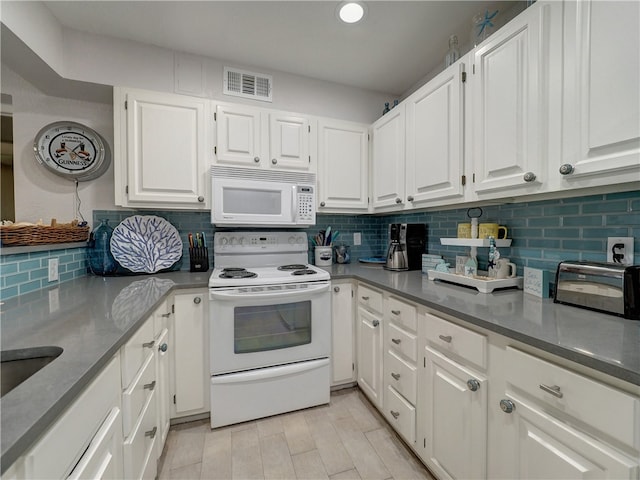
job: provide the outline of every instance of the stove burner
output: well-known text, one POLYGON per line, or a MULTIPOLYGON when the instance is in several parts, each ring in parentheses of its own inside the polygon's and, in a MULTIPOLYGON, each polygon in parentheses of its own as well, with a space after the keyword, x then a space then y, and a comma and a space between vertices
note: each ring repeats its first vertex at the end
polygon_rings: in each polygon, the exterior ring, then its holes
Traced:
POLYGON ((292 272, 292 275, 307 275, 316 274, 317 272, 313 270, 305 268, 306 269, 302 269, 298 270, 292 272))
POLYGON ((304 270, 306 269, 306 265, 300 264, 292 264, 288 265, 285 265, 277 267, 277 270, 284 271, 300 270, 304 270))
POLYGON ((242 278, 251 278, 258 277, 256 273, 248 271, 242 268, 225 268, 219 276, 219 278, 227 279, 242 278))

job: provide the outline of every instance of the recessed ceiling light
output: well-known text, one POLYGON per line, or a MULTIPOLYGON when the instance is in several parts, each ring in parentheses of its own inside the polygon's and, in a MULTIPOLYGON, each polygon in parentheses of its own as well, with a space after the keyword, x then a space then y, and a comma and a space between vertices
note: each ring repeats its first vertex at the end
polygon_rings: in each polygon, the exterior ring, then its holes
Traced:
POLYGON ((365 11, 363 4, 356 2, 346 2, 339 5, 338 10, 338 16, 343 22, 351 24, 359 21, 363 18, 365 11))

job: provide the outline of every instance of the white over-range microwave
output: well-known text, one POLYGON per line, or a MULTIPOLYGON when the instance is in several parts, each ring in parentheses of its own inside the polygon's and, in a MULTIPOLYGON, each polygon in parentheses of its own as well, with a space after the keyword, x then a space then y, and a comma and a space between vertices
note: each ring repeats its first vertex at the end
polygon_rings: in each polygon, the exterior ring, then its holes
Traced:
POLYGON ((211 222, 217 226, 235 226, 304 227, 315 225, 316 197, 316 176, 312 173, 256 169, 221 166, 212 166, 211 170, 212 186, 212 203, 211 222))

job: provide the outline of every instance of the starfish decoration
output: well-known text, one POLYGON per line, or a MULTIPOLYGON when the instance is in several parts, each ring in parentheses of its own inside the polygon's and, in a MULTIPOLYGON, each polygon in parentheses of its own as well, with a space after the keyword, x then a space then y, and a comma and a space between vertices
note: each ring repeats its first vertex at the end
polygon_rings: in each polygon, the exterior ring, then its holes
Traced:
POLYGON ((488 263, 488 269, 490 269, 495 268, 496 264, 495 260, 492 258, 491 258, 488 263))
POLYGON ((497 15, 498 11, 499 10, 497 10, 491 14, 490 15, 488 9, 487 11, 486 9, 484 18, 481 24, 479 25, 480 29, 479 28, 478 36, 482 35, 483 31, 484 31, 485 27, 492 27, 495 25, 490 21, 497 15))

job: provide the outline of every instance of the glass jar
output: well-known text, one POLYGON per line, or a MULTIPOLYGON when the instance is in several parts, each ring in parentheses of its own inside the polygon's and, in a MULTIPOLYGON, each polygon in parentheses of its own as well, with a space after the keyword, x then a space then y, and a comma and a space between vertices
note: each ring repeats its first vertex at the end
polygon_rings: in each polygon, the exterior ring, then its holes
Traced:
POLYGON ((449 48, 445 57, 445 68, 451 65, 460 58, 460 52, 458 46, 458 40, 456 35, 451 35, 449 38, 449 48))
POLYGON ((118 265, 110 251, 110 243, 113 232, 113 228, 109 224, 107 219, 103 219, 98 227, 91 234, 89 245, 89 265, 91 270, 94 274, 103 276, 115 274, 118 265))

